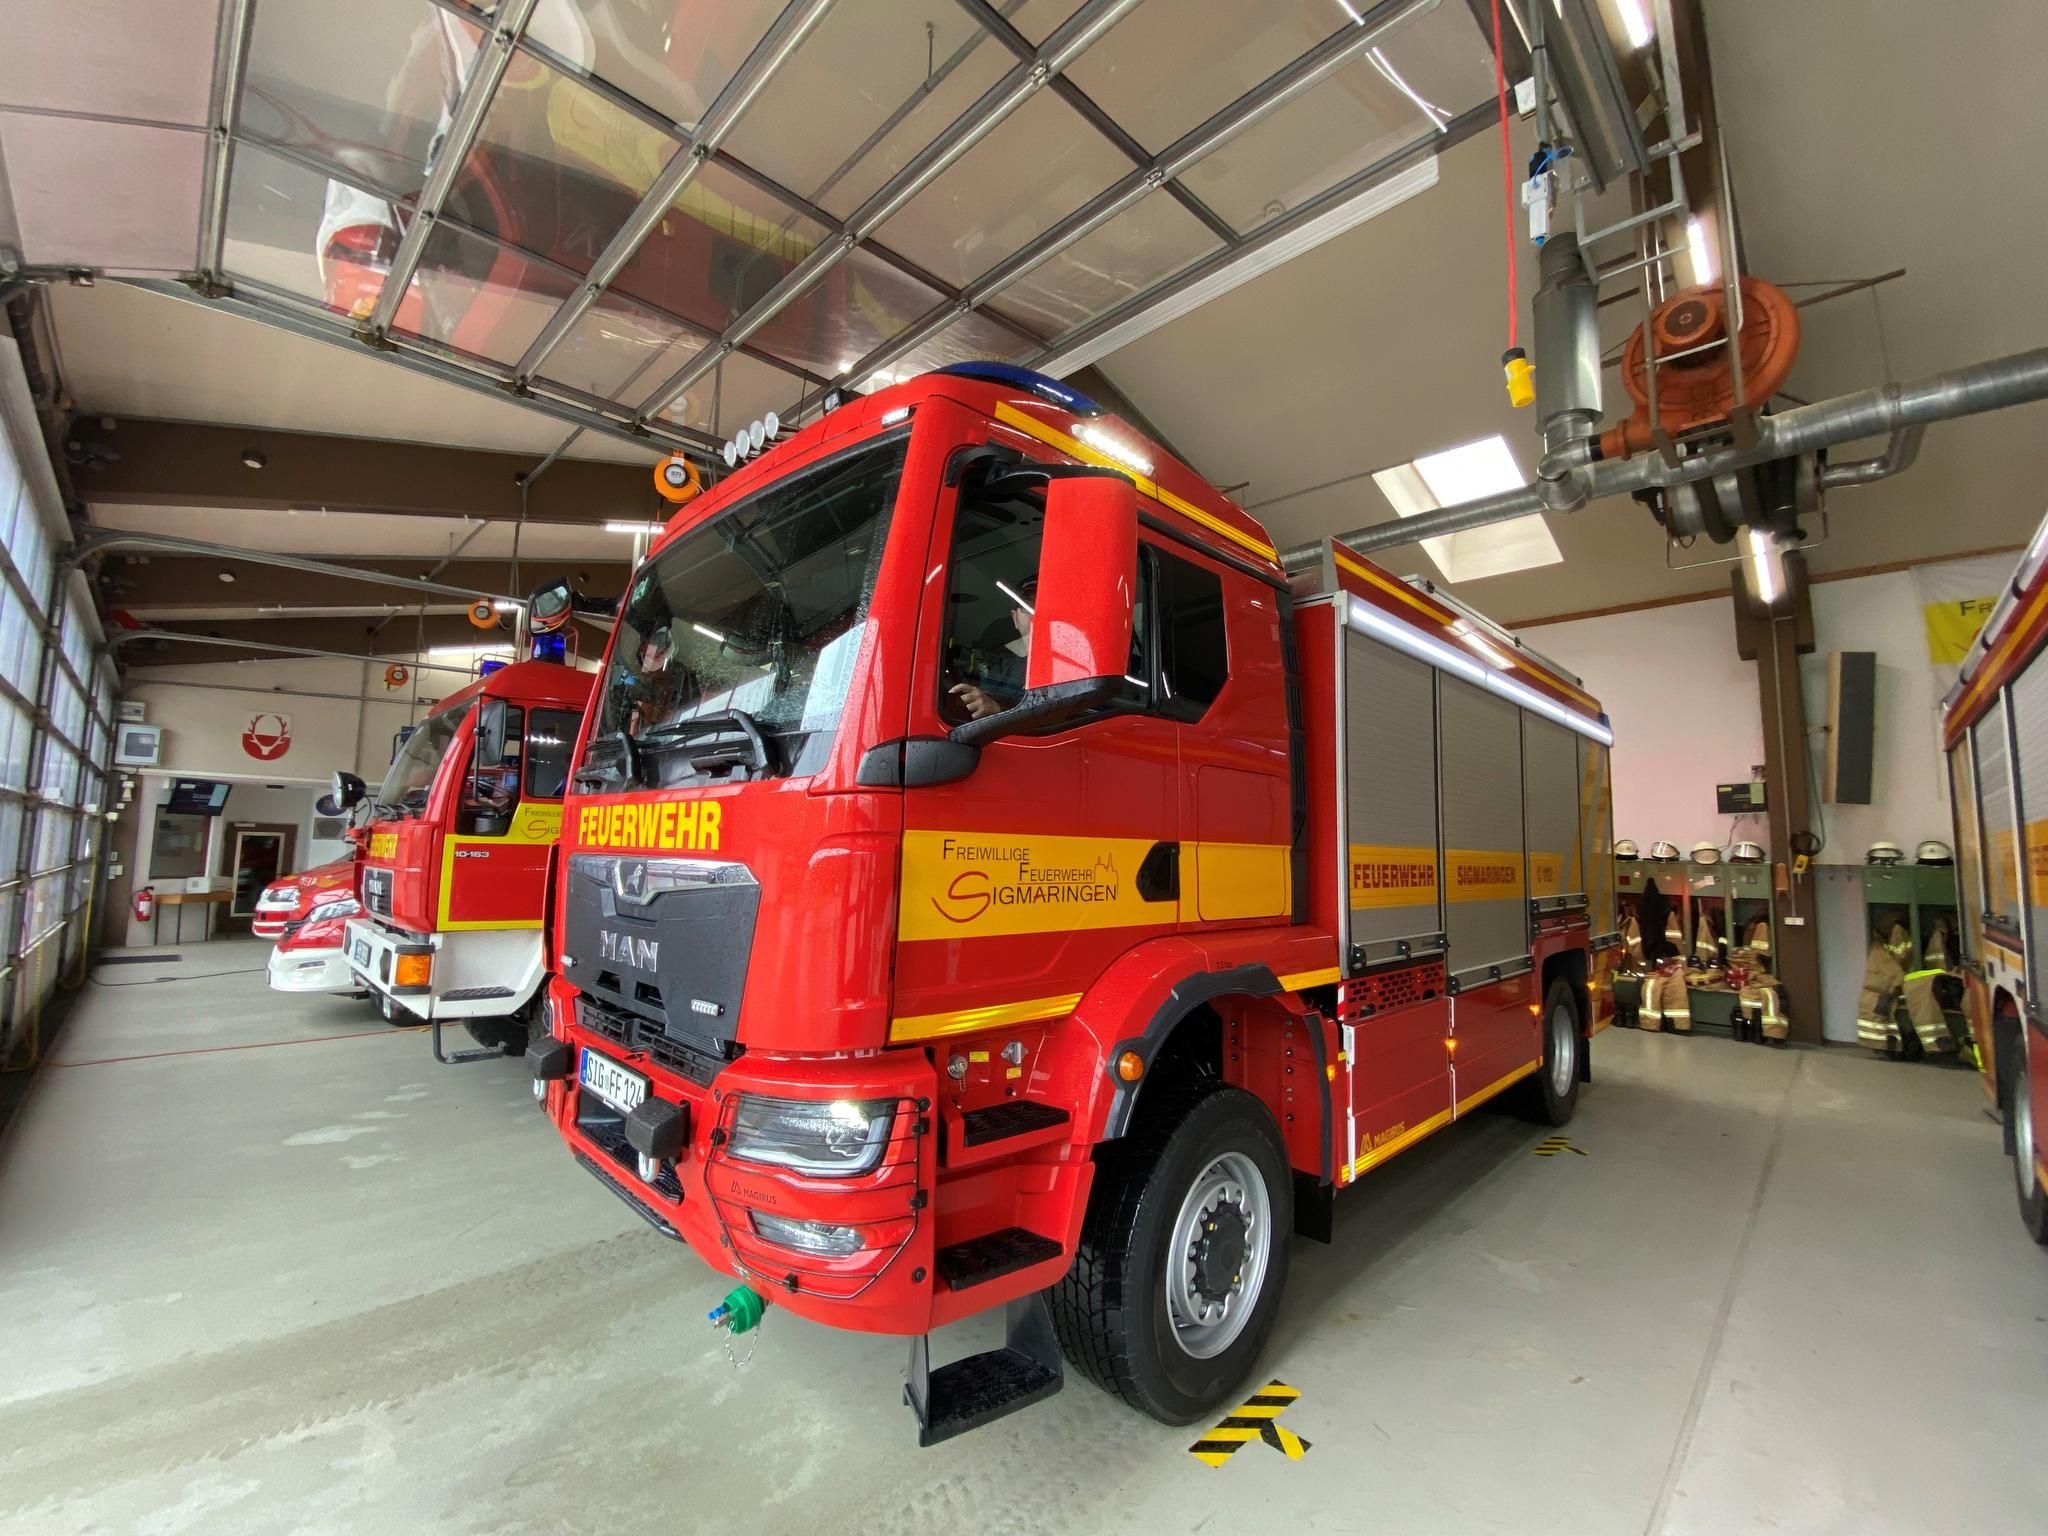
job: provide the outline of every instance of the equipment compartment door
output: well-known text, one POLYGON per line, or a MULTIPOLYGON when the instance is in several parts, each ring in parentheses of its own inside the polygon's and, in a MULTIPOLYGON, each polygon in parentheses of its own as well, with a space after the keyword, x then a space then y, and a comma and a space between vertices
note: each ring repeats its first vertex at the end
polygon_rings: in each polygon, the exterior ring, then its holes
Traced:
MULTIPOLYGON (((1515 705, 1454 678, 1438 675, 1446 918, 1451 979, 1461 993, 1528 970, 1530 962, 1522 783, 1521 714, 1515 705)), ((1533 1027, 1514 1007, 1463 1006, 1453 1008, 1460 1079, 1526 1063, 1533 1027)))
POLYGON ((1439 857, 1435 678, 1429 667, 1374 641, 1340 632, 1342 723, 1339 739, 1345 850, 1347 943, 1366 965, 1442 951, 1444 927, 1439 857))

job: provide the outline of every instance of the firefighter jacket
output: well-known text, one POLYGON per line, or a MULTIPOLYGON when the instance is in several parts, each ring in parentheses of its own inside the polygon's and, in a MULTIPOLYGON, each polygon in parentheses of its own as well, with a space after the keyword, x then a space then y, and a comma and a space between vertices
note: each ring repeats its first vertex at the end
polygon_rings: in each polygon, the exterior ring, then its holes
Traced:
POLYGON ((1682 962, 1672 958, 1660 963, 1644 982, 1642 1006, 1639 1015, 1639 1027, 1646 1030, 1669 1030, 1682 1033, 1690 1032, 1692 1026, 1687 978, 1682 962))
POLYGON ((1897 1040, 1896 1016, 1905 980, 1904 957, 1910 948, 1910 940, 1902 926, 1894 924, 1888 938, 1875 938, 1867 954, 1863 984, 1859 1000, 1857 1025, 1859 1042, 1874 1049, 1883 1050, 1894 1048, 1897 1040))

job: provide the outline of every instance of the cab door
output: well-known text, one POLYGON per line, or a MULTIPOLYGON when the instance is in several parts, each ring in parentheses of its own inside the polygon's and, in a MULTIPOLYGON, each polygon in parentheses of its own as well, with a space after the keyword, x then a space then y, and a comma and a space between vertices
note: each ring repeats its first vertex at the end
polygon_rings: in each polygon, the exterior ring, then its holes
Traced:
MULTIPOLYGON (((437 928, 443 931, 540 927, 548 851, 559 835, 567 761, 581 720, 574 711, 504 704, 504 749, 497 763, 478 763, 472 752, 451 755, 446 770, 463 774, 453 799, 453 823, 443 841, 437 928)), ((486 699, 480 709, 498 702, 486 699)))
POLYGON ((1012 735, 983 745, 970 769, 934 745, 965 720, 1014 702, 1021 685, 1043 529, 1042 496, 1027 489, 991 494, 985 473, 969 473, 938 515, 918 634, 905 769, 903 842, 892 1042, 926 1039, 1064 1016, 1116 956, 1143 940, 1174 932, 1180 915, 1174 858, 1181 831, 1176 726, 1144 709, 1149 631, 1142 589, 1127 690, 1104 709, 1041 734, 1012 735), (921 761, 942 765, 936 776, 919 769, 921 761))

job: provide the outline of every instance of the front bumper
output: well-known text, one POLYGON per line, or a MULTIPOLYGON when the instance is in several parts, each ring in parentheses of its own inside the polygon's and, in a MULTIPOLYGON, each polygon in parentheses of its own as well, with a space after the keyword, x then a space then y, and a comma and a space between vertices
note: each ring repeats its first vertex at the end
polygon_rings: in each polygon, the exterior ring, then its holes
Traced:
POLYGON ((274 946, 267 963, 268 983, 273 990, 296 993, 351 993, 361 989, 346 960, 342 947, 290 950, 274 946))
POLYGON ((546 1085, 545 1110, 580 1162, 665 1235, 677 1238, 714 1269, 749 1281, 779 1306, 822 1324, 867 1332, 920 1335, 947 1319, 933 1275, 936 1163, 935 1071, 922 1051, 891 1051, 856 1059, 741 1058, 710 1071, 627 1043, 613 1016, 588 1007, 575 1022, 573 996, 559 981, 549 986, 555 1036, 572 1047, 567 1077, 546 1085), (894 1099, 896 1109, 882 1157, 872 1172, 848 1178, 820 1178, 732 1157, 725 1149, 741 1094, 789 1098, 894 1099), (689 1116, 686 1138, 678 1156, 644 1181, 622 1117, 579 1085, 583 1052, 595 1051, 649 1080, 649 1095, 683 1106, 689 1116), (830 1257, 769 1243, 757 1234, 748 1214, 755 1209, 790 1220, 855 1227, 863 1246, 847 1257, 830 1257))
POLYGON ((364 915, 347 920, 343 953, 356 987, 367 990, 422 1019, 500 1018, 517 1013, 535 996, 543 976, 540 933, 535 929, 494 929, 420 935, 390 927, 364 915), (432 957, 430 978, 425 986, 407 987, 394 984, 399 956, 425 953, 432 957))

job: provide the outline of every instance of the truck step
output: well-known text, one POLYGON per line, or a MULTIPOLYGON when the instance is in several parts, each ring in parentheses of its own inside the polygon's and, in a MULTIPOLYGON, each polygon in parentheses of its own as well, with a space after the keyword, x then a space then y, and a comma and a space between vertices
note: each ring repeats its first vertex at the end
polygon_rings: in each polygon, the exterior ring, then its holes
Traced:
POLYGON ((1004 1346, 934 1368, 930 1366, 928 1339, 913 1339, 904 1397, 917 1418, 919 1447, 928 1447, 981 1426, 1056 1394, 1063 1386, 1063 1368, 1044 1292, 1012 1300, 1006 1309, 1006 1341, 1004 1346))
POLYGON ((1058 1242, 1018 1227, 1010 1227, 939 1249, 934 1258, 935 1268, 951 1290, 961 1291, 1059 1257, 1061 1250, 1058 1242))
POLYGON ((973 1148, 1066 1127, 1070 1121, 1069 1112, 1053 1105, 1018 1098, 968 1112, 961 1116, 960 1141, 963 1146, 973 1148))
POLYGON ((949 1168, 963 1168, 994 1162, 1037 1147, 1066 1139, 1071 1121, 1067 1112, 1052 1105, 1022 1099, 1007 1101, 961 1114, 947 1108, 944 1119, 943 1161, 949 1168))

